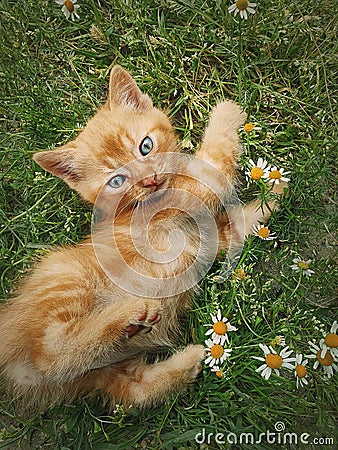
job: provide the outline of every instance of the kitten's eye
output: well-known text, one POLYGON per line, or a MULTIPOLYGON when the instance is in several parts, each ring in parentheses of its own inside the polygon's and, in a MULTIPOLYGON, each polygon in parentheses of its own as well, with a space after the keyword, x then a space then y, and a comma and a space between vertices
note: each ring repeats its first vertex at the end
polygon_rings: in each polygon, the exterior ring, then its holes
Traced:
POLYGON ((108 185, 113 188, 118 188, 122 186, 126 178, 124 175, 117 175, 108 181, 108 185))
POLYGON ((144 138, 139 147, 139 150, 143 157, 149 154, 153 147, 153 142, 151 138, 147 136, 147 137, 144 138))

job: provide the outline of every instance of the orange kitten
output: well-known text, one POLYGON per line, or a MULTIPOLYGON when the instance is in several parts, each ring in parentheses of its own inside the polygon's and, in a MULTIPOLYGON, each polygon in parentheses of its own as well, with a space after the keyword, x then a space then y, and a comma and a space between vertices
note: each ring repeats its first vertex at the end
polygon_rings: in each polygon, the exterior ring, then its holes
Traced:
POLYGON ((235 206, 225 209, 234 194, 233 187, 240 147, 237 130, 247 117, 235 103, 223 102, 214 108, 200 148, 194 157, 181 154, 172 125, 164 113, 153 107, 151 99, 140 91, 129 74, 116 65, 111 72, 108 99, 75 140, 55 150, 36 153, 33 159, 49 172, 63 179, 85 199, 94 204, 101 220, 93 224, 91 237, 75 246, 56 249, 43 258, 22 283, 15 295, 0 311, 0 366, 9 388, 41 408, 56 402, 70 401, 79 394, 88 395, 98 391, 112 402, 141 406, 151 405, 193 381, 201 369, 204 352, 202 345, 191 345, 163 361, 147 365, 146 355, 163 347, 174 345, 180 313, 187 308, 198 283, 221 250, 236 251, 241 246, 244 236, 251 233, 252 224, 268 219, 269 211, 262 210, 257 202, 243 208, 235 206))

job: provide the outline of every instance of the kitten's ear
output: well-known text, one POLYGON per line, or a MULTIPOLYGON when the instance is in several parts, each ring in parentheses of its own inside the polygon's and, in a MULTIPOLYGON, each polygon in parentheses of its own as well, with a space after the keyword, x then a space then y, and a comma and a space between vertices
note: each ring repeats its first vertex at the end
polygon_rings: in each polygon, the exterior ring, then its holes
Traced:
POLYGON ((59 177, 67 182, 73 188, 81 179, 81 174, 76 161, 75 154, 77 150, 73 141, 61 147, 53 150, 42 151, 34 154, 32 159, 47 171, 59 177))
POLYGON ((140 111, 146 111, 152 108, 152 101, 148 95, 142 93, 131 76, 123 69, 117 65, 112 68, 110 75, 109 92, 107 105, 109 110, 110 109, 115 106, 125 106, 140 111))

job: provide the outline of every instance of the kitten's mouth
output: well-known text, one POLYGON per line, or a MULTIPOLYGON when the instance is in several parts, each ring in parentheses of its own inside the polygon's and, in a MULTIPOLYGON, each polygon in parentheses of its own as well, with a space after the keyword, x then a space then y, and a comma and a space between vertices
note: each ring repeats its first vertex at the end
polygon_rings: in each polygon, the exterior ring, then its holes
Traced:
POLYGON ((143 180, 142 181, 141 183, 143 188, 146 188, 147 192, 148 193, 152 193, 157 191, 161 189, 165 182, 165 180, 158 180, 158 177, 156 173, 154 175, 143 180))
POLYGON ((151 199, 156 201, 158 199, 165 193, 165 189, 164 188, 166 183, 165 179, 164 181, 159 182, 152 186, 148 186, 145 190, 144 188, 140 201, 142 202, 146 202, 151 199))
POLYGON ((155 188, 154 192, 155 192, 161 189, 165 182, 163 181, 159 183, 155 186, 155 188))
POLYGON ((147 189, 145 193, 146 197, 147 197, 152 194, 161 190, 165 182, 164 181, 162 182, 157 184, 150 187, 147 187, 147 189))

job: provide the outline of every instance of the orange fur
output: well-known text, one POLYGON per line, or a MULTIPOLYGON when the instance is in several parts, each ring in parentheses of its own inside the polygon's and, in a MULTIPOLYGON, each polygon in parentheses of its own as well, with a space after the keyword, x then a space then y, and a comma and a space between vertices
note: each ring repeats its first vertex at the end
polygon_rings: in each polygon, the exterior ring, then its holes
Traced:
POLYGON ((239 246, 244 235, 249 233, 254 222, 267 220, 270 210, 261 211, 256 203, 243 209, 236 207, 225 213, 220 206, 220 198, 231 196, 240 148, 237 130, 247 117, 235 103, 223 102, 214 108, 202 143, 194 158, 180 159, 176 136, 168 118, 152 105, 151 99, 140 91, 129 74, 116 65, 111 72, 108 99, 75 140, 56 150, 37 153, 33 157, 43 168, 62 178, 87 201, 99 204, 103 217, 90 238, 72 247, 57 249, 42 259, 22 284, 14 296, 0 311, 0 366, 8 385, 40 407, 59 401, 70 401, 78 394, 88 395, 98 390, 112 401, 141 406, 152 404, 194 380, 200 369, 204 354, 203 346, 191 345, 164 361, 146 365, 145 355, 164 346, 172 346, 178 331, 178 317, 186 309, 196 288, 194 283, 198 270, 190 274, 192 286, 185 290, 185 271, 193 262, 199 248, 199 216, 193 221, 189 212, 200 213, 200 204, 205 205, 217 223, 217 251, 228 250, 231 239, 239 246), (146 283, 139 289, 145 288, 145 295, 134 295, 106 274, 108 268, 118 280, 125 282, 125 266, 154 281, 154 298, 146 294, 146 283), (124 175, 131 186, 125 192, 113 218, 111 213, 115 192, 109 185, 110 179, 130 167, 124 175), (140 158, 140 145, 148 135, 154 147, 150 155, 140 158), (172 251, 175 257, 161 263, 146 255, 150 247, 161 259, 172 251), (158 191, 158 195, 152 202, 159 207, 155 214, 145 217, 151 211, 147 198, 158 191), (171 235, 178 230, 185 233, 185 247, 180 251, 182 239, 171 235), (171 196, 169 188, 175 188, 176 194, 171 196), (131 226, 132 217, 136 218, 136 225, 131 226), (173 281, 165 288, 168 279, 173 281), (155 156, 166 155, 164 159, 155 156))

